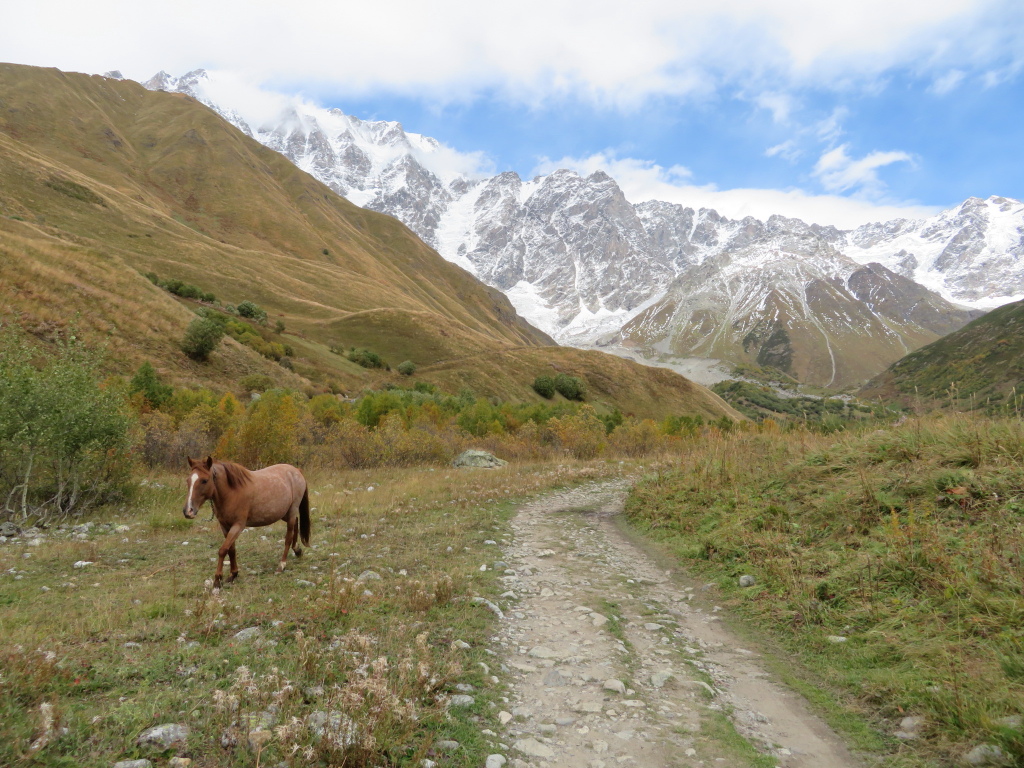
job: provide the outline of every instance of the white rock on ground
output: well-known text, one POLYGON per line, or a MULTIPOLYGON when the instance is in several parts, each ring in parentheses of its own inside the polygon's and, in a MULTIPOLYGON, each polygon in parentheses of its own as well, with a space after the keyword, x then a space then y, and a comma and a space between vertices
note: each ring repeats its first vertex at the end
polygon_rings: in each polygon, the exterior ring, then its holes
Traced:
POLYGON ((486 759, 485 768, 503 768, 507 762, 506 758, 500 754, 491 754, 486 759))
POLYGON ((181 724, 169 723, 148 728, 137 737, 136 742, 138 746, 152 746, 161 749, 168 749, 175 746, 184 746, 187 742, 190 731, 189 727, 181 724))
POLYGON ((518 740, 513 744, 513 748, 522 753, 530 756, 548 759, 552 758, 556 755, 553 749, 531 737, 524 739, 518 740))

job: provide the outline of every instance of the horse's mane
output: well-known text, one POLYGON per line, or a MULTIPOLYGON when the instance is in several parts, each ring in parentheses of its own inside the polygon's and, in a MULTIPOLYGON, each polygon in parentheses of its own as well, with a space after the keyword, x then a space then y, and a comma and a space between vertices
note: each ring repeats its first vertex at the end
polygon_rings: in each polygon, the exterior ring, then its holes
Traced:
POLYGON ((252 481, 252 472, 243 466, 232 462, 224 461, 218 463, 223 467, 225 476, 229 487, 233 489, 246 485, 252 481))

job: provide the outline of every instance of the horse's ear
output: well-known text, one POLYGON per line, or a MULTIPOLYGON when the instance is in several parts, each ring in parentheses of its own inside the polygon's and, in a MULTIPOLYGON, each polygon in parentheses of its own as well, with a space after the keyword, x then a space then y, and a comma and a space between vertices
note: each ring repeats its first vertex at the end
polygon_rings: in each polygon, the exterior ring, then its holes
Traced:
POLYGON ((208 470, 212 468, 213 464, 213 460, 211 456, 208 456, 205 461, 205 466, 208 470))
POLYGON ((195 467, 196 462, 188 456, 186 456, 189 466, 193 468, 195 467))

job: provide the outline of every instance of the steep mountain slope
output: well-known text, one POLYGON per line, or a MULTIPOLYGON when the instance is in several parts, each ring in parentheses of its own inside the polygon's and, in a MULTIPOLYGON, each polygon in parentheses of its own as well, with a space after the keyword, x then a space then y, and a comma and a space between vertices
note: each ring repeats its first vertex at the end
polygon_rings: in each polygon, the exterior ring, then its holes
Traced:
MULTIPOLYGON (((228 387, 245 373, 264 372, 285 383, 300 385, 303 377, 349 389, 380 382, 382 374, 369 372, 328 351, 330 347, 367 346, 395 364, 407 358, 423 366, 499 356, 520 349, 537 349, 545 366, 571 366, 575 351, 552 347, 550 339, 521 319, 503 295, 442 258, 397 220, 353 205, 187 96, 149 91, 135 83, 4 64, 0 68, 0 262, 4 323, 12 313, 24 327, 44 337, 73 319, 85 335, 110 346, 110 368, 124 374, 150 359, 175 382, 228 387), (176 346, 192 315, 187 306, 143 277, 149 272, 192 283, 228 304, 253 299, 286 325, 284 341, 295 347, 294 374, 230 340, 204 366, 191 362, 176 346)), ((727 407, 700 387, 695 395, 670 401, 684 413, 698 401, 721 414, 727 407)), ((479 394, 503 387, 520 400, 538 398, 525 383, 517 387, 481 380, 479 394)), ((609 402, 609 406, 635 411, 629 402, 609 402)), ((516 370, 517 382, 538 374, 516 370)), ((648 369, 639 367, 631 374, 643 380, 648 369)))
POLYGON ((1000 307, 951 334, 904 357, 866 385, 859 394, 863 397, 902 401, 907 407, 940 405, 958 408, 1005 406, 1018 412, 1024 395, 1024 300, 1000 307))
POLYGON ((657 201, 632 205, 612 178, 600 172, 585 178, 565 170, 525 182, 512 172, 489 178, 460 171, 448 150, 433 139, 405 132, 397 122, 364 122, 339 112, 297 104, 267 123, 250 125, 238 114, 209 97, 209 76, 199 69, 178 79, 161 72, 146 87, 189 93, 358 204, 397 216, 445 257, 505 292, 522 315, 561 342, 584 347, 613 341, 651 359, 710 355, 738 362, 770 358, 810 383, 842 385, 863 381, 906 352, 956 328, 976 315, 948 302, 950 297, 988 307, 1024 290, 1024 270, 1016 256, 1024 229, 1024 207, 1011 201, 971 201, 933 221, 881 223, 846 232, 776 216, 763 223, 750 217, 736 222, 708 209, 695 210, 657 201), (786 338, 781 351, 762 353, 763 342, 786 338), (917 279, 944 296, 921 288, 917 279), (716 311, 697 311, 709 302, 716 311))

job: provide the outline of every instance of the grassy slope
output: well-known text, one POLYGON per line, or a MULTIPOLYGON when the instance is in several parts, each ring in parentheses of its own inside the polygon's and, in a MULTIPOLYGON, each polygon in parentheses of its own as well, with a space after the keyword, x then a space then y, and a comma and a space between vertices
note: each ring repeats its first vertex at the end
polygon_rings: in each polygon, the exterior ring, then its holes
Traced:
POLYGON ((174 383, 228 388, 245 373, 264 372, 291 386, 302 380, 229 340, 205 366, 190 362, 176 346, 190 318, 189 307, 150 285, 140 274, 148 271, 192 283, 227 304, 253 299, 288 327, 282 341, 296 348, 296 373, 322 382, 333 381, 348 391, 379 384, 387 378, 354 366, 328 350, 331 346, 372 348, 393 365, 410 358, 442 383, 466 382, 481 393, 521 400, 534 399, 528 376, 498 363, 507 353, 516 362, 532 347, 529 365, 562 367, 571 361, 608 406, 643 415, 695 411, 716 417, 726 411, 712 395, 660 370, 624 365, 612 356, 585 356, 550 346, 552 340, 520 319, 504 296, 438 256, 395 219, 353 206, 280 156, 256 143, 188 96, 149 92, 137 84, 24 66, 0 65, 0 282, 8 309, 42 337, 79 313, 78 325, 90 340, 108 344, 114 370, 126 374, 148 359, 174 383), (602 383, 613 369, 618 382, 602 383))
POLYGON ((192 730, 187 747, 176 751, 191 758, 197 768, 277 764, 292 761, 292 746, 312 752, 301 765, 419 765, 441 739, 455 739, 463 745, 444 762, 453 768, 480 766, 493 748, 480 733, 482 726, 495 728, 505 684, 483 672, 503 674, 484 650, 497 625, 494 614, 468 598, 479 594, 500 602, 500 570, 478 570, 497 556, 485 540, 506 538, 514 497, 620 471, 618 464, 564 462, 558 466, 516 466, 492 472, 414 470, 360 471, 312 474, 312 544, 300 560, 290 556, 284 574, 274 574, 285 529, 280 525, 246 531, 237 546, 242 577, 215 596, 204 584, 215 568, 210 559, 224 537, 206 509, 192 522, 180 515, 183 475, 152 477, 130 508, 100 519, 84 540, 50 529, 40 547, 17 541, 0 546, 0 765, 105 766, 140 756, 166 766, 169 755, 135 746, 141 730, 164 722, 186 723, 192 730), (377 740, 367 752, 334 750, 304 727, 264 734, 261 755, 248 746, 247 725, 259 730, 258 715, 276 702, 279 707, 273 726, 320 711, 346 712, 377 740), (30 745, 43 734, 40 706, 52 704, 58 725, 69 731, 34 751, 30 745), (474 706, 445 712, 444 702, 460 683, 474 686, 474 706), (218 691, 239 695, 236 715, 217 706, 218 691), (234 641, 235 632, 257 626, 262 637, 248 642, 234 641), (391 662, 382 674, 367 673, 370 663, 384 656, 391 662), (254 678, 250 691, 236 686, 243 665, 254 678), (353 580, 370 568, 381 580, 358 585, 353 580), (239 740, 234 746, 220 741, 225 731, 239 740), (419 719, 401 718, 409 706, 419 719), (90 567, 72 568, 76 561, 91 561, 90 567))
POLYGON ((1016 302, 996 309, 955 332, 906 356, 866 385, 860 393, 861 397, 897 400, 908 406, 921 402, 931 405, 943 402, 962 406, 972 402, 980 407, 987 401, 1003 404, 1015 387, 1018 396, 1024 393, 1024 302, 1016 302))
POLYGON ((863 434, 743 434, 709 439, 695 445, 679 470, 649 478, 633 492, 626 509, 632 520, 667 545, 688 567, 717 578, 728 599, 754 625, 768 631, 821 681, 846 693, 846 704, 832 705, 839 724, 864 713, 881 726, 882 739, 861 737, 862 746, 889 752, 885 766, 947 766, 978 743, 997 743, 1019 761, 1024 759, 1024 730, 1006 725, 1004 718, 1024 715, 1024 586, 1020 556, 1024 548, 1024 428, 1019 420, 988 421, 961 417, 919 422, 863 434), (890 736, 908 714, 925 718, 920 740, 902 743, 890 736), (756 587, 741 590, 736 579, 742 573, 756 576, 756 587), (846 636, 847 642, 829 643, 828 636, 846 636))

